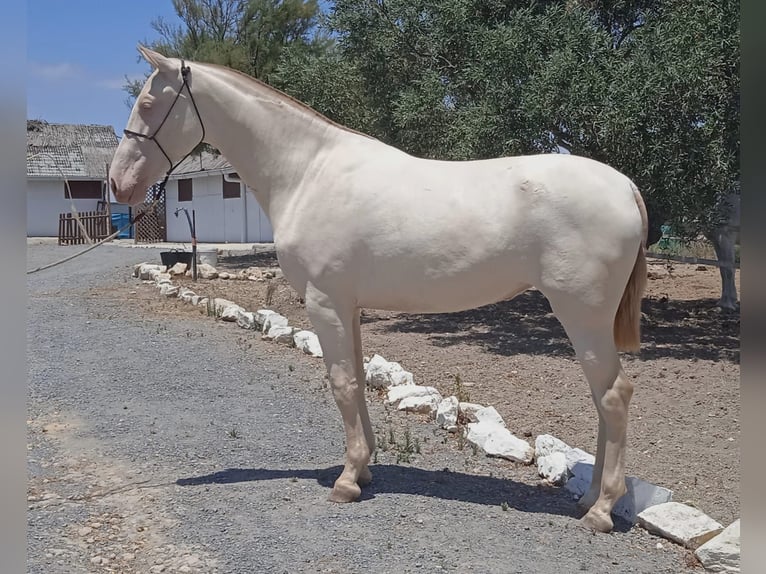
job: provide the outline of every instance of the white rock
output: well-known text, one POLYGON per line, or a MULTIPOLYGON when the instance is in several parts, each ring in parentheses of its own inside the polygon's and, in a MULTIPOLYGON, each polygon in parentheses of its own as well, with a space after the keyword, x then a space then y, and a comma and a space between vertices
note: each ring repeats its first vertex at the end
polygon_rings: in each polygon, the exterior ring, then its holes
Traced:
POLYGON ((414 385, 414 378, 412 373, 405 370, 401 370, 390 373, 390 386, 410 385, 414 385))
POLYGON ((233 322, 237 320, 237 315, 238 310, 244 311, 244 309, 232 301, 222 298, 214 298, 212 301, 212 306, 215 314, 224 320, 233 322))
POLYGON ((191 298, 191 304, 197 306, 200 302, 201 299, 203 299, 203 297, 198 295, 193 295, 191 298))
POLYGON ((450 431, 456 430, 457 426, 458 406, 459 402, 456 396, 451 396, 443 399, 438 405, 436 411, 436 421, 440 428, 450 431))
POLYGON ((227 280, 230 279, 231 275, 227 272, 220 272, 217 277, 223 280, 227 280))
POLYGON ((569 469, 570 473, 577 475, 578 473, 576 469, 579 465, 583 465, 583 467, 590 467, 590 470, 585 469, 588 475, 592 472, 592 468, 595 463, 595 456, 578 448, 571 448, 565 451, 568 469, 569 469))
POLYGON ((162 284, 160 288, 160 294, 169 297, 176 297, 178 292, 178 286, 174 286, 170 284, 162 284))
POLYGON ((289 326, 284 326, 276 325, 271 327, 266 335, 264 335, 264 338, 273 340, 279 343, 285 343, 291 346, 294 344, 293 336, 294 332, 294 328, 289 326))
POLYGON ((204 279, 214 279, 218 277, 218 273, 216 269, 212 266, 206 263, 202 263, 197 266, 197 274, 199 278, 204 279))
POLYGON ((657 534, 680 544, 690 549, 694 550, 718 534, 723 530, 723 526, 698 509, 688 505, 676 502, 667 502, 652 506, 644 510, 637 515, 637 523, 653 534, 657 534))
POLYGON ((538 474, 543 477, 549 482, 554 485, 561 485, 566 484, 569 474, 565 454, 559 451, 551 451, 548 455, 540 456, 536 456, 538 474))
POLYGON ((477 411, 484 409, 484 405, 474 403, 464 402, 460 402, 458 406, 459 412, 465 416, 469 421, 474 422, 478 422, 475 415, 477 411))
POLYGON ((153 279, 158 283, 163 282, 168 282, 172 280, 172 277, 169 273, 165 272, 156 272, 154 275, 153 279))
POLYGON ((613 509, 612 514, 623 518, 632 524, 636 523, 638 514, 655 505, 665 503, 672 500, 672 491, 664 487, 658 486, 633 476, 628 476, 626 479, 627 493, 619 500, 613 509))
POLYGON ((153 270, 157 272, 163 272, 167 269, 164 265, 160 265, 144 263, 140 265, 138 272, 138 278, 142 280, 147 280, 154 279, 151 275, 151 271, 153 270))
POLYGON ((505 427, 505 423, 500 415, 493 406, 488 406, 483 408, 476 411, 474 415, 478 423, 487 423, 496 424, 502 427, 505 427))
POLYGON ((409 396, 402 399, 398 404, 397 409, 406 411, 433 414, 437 409, 438 405, 442 399, 441 395, 437 393, 423 396, 409 396))
POLYGON ((256 311, 255 316, 256 323, 262 328, 264 324, 267 317, 275 313, 274 311, 265 309, 261 309, 256 311))
POLYGON ((399 363, 392 361, 388 361, 380 355, 375 354, 365 365, 365 374, 366 384, 374 388, 379 388, 414 384, 413 378, 412 374, 404 370, 399 363))
POLYGON ((288 324, 288 319, 285 317, 277 313, 270 313, 265 319, 262 328, 262 333, 268 333, 272 327, 286 327, 288 324))
POLYGON ((193 291, 185 287, 179 287, 178 298, 184 300, 184 302, 191 302, 191 297, 195 295, 193 291))
POLYGON ((740 519, 737 519, 719 534, 695 550, 695 554, 702 563, 706 570, 713 572, 740 572, 740 519))
POLYGON ((565 454, 573 448, 571 447, 559 439, 549 434, 542 435, 537 435, 535 442, 535 455, 537 458, 546 457, 555 452, 565 454))
POLYGON ((238 326, 244 329, 253 330, 257 328, 254 313, 247 311, 242 310, 238 313, 236 321, 238 326))
POLYGON ((387 403, 394 403, 408 397, 438 396, 441 401, 441 396, 437 389, 429 386, 413 385, 398 385, 390 388, 387 395, 387 403))
POLYGON ((182 262, 178 262, 172 266, 168 271, 172 275, 183 275, 187 272, 188 264, 182 262))
POLYGON ((485 421, 474 423, 468 423, 466 431, 466 439, 484 450, 488 455, 500 457, 526 464, 532 463, 534 455, 534 449, 529 443, 515 436, 503 426, 495 422, 485 421))
POLYGON ((315 357, 323 357, 321 346, 318 338, 316 334, 307 330, 300 330, 294 333, 293 338, 296 347, 305 353, 315 357))
MULTIPOLYGON (((668 502, 672 499, 672 492, 668 489, 647 482, 629 475, 626 479, 627 493, 619 499, 612 510, 612 514, 623 518, 632 524, 636 523, 638 514, 648 508, 657 504, 668 502)), ((588 460, 594 460, 594 456, 578 449, 573 449, 565 454, 570 473, 570 477, 567 482, 565 488, 576 495, 581 496, 587 492, 591 483, 594 463, 588 460)))
POLYGON ((241 313, 245 311, 243 308, 235 304, 223 307, 220 315, 221 320, 229 322, 237 322, 241 313))

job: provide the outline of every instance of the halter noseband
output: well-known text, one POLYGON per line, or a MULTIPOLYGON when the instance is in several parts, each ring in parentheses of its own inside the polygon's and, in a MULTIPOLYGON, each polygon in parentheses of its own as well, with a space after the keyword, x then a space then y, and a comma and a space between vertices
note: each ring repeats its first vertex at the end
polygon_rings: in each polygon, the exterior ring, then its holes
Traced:
POLYGON ((191 154, 198 145, 204 141, 205 133, 205 128, 189 85, 188 80, 190 69, 182 59, 181 66, 182 84, 171 105, 159 125, 152 134, 145 134, 126 129, 123 130, 125 135, 149 140, 154 142, 169 162, 170 166, 158 188, 154 191, 155 199, 159 197, 164 192, 165 186, 171 173, 191 154), (156 136, 167 120, 183 90, 185 86, 202 129, 202 134, 198 143, 180 160, 174 164, 159 142, 156 136))

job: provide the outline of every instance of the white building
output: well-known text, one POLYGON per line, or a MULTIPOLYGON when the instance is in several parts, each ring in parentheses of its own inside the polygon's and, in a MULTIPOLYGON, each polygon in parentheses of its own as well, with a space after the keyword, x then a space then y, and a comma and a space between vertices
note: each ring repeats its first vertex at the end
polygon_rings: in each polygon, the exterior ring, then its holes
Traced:
POLYGON ((113 213, 128 213, 128 207, 108 200, 106 182, 109 163, 118 145, 118 141, 112 126, 49 123, 41 120, 27 120, 27 236, 54 237, 58 236, 59 213, 71 213, 72 202, 79 213, 100 210, 113 213))
POLYGON ((269 220, 246 185, 238 180, 235 170, 224 157, 207 152, 191 156, 182 162, 172 174, 166 186, 166 238, 168 242, 191 242, 191 232, 185 212, 176 210, 186 209, 191 218, 193 214, 197 241, 213 243, 232 243, 273 242, 273 232, 269 220))

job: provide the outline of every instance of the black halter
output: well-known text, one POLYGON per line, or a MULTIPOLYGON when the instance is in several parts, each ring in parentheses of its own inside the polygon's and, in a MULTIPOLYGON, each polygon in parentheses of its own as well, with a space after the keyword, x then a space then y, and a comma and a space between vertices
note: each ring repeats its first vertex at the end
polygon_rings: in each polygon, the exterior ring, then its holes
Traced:
POLYGON ((181 66, 182 84, 171 105, 156 130, 151 134, 144 134, 126 129, 123 130, 126 135, 153 141, 157 146, 168 161, 170 165, 169 169, 166 173, 164 178, 154 192, 155 200, 164 193, 165 186, 171 173, 191 154, 198 145, 204 141, 205 133, 205 128, 201 117, 189 85, 188 80, 190 69, 182 59, 181 66), (202 134, 198 143, 180 160, 174 164, 159 142, 156 136, 168 118, 182 92, 185 86, 202 129, 202 134))

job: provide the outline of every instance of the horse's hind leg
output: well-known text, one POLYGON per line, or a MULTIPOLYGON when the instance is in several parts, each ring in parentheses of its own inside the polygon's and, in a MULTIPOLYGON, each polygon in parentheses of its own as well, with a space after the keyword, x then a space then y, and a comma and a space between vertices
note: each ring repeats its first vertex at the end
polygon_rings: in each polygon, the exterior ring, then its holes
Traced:
POLYGON ((324 293, 309 285, 306 292, 306 309, 321 344, 333 394, 343 420, 346 439, 346 463, 343 471, 336 481, 328 499, 335 502, 350 502, 357 499, 361 493, 360 483, 365 484, 372 477, 367 467, 372 450, 370 440, 374 441, 364 395, 365 385, 363 370, 360 377, 361 357, 357 357, 355 327, 354 323, 358 320, 358 310, 351 306, 339 306, 324 293))
MULTIPOLYGON (((373 453, 375 449, 375 437, 372 427, 367 408, 364 394, 365 382, 365 376, 363 360, 363 354, 361 338, 360 315, 360 310, 356 308, 352 319, 353 337, 353 341, 355 360, 355 370, 356 380, 359 381, 362 388, 362 392, 356 396, 360 402, 359 409, 369 453, 373 453)), ((366 464, 360 472, 357 482, 360 486, 364 486, 372 481, 372 474, 366 464)))
POLYGON ((614 341, 613 326, 613 314, 590 310, 570 304, 564 305, 551 300, 552 307, 568 334, 589 384, 599 418, 598 444, 592 482, 589 491, 582 497, 580 505, 590 508, 582 519, 583 524, 589 528, 608 533, 613 527, 611 512, 615 504, 626 493, 625 476, 625 451, 629 402, 632 396, 633 386, 622 369, 614 341))

